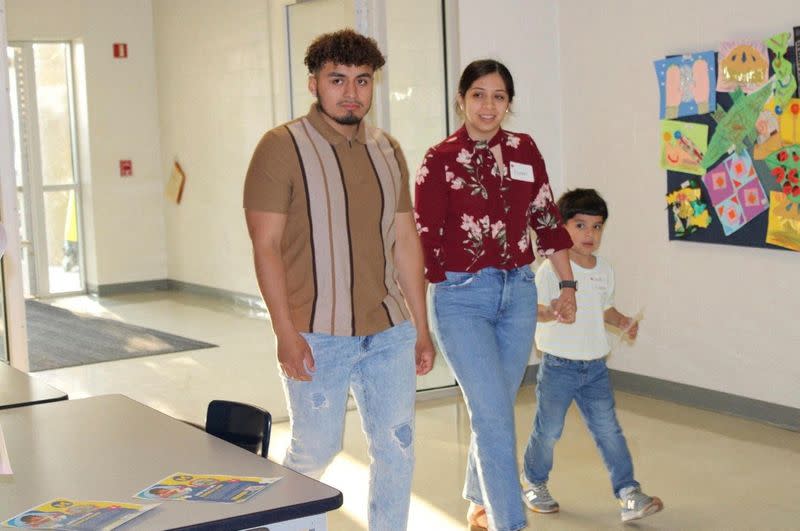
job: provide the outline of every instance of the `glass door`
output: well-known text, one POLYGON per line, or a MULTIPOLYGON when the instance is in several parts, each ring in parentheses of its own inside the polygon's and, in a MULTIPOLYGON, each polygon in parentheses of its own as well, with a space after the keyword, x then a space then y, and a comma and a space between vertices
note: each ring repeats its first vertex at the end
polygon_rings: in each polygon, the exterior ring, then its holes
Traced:
POLYGON ((314 100, 308 89, 308 70, 304 63, 305 52, 309 44, 319 35, 348 27, 355 28, 355 0, 315 0, 286 5, 286 18, 288 53, 289 57, 290 109, 292 118, 297 118, 306 114, 314 100))
POLYGON ((70 44, 65 42, 28 42, 10 44, 7 51, 9 70, 10 91, 15 147, 14 157, 21 232, 24 293, 26 297, 40 297, 84 291, 79 214, 79 187, 75 153, 70 44))

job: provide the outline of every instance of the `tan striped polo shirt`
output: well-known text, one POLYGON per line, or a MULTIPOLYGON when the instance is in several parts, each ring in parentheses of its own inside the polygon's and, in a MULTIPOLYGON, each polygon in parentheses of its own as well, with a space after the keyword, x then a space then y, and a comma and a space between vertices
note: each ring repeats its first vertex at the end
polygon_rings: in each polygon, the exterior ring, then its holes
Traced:
POLYGON ((411 211, 407 166, 398 142, 387 134, 362 122, 354 139, 350 141, 327 123, 313 104, 308 115, 266 132, 256 148, 246 176, 244 190, 244 208, 287 214, 287 222, 282 242, 282 257, 285 268, 290 310, 297 331, 346 336, 359 336, 377 333, 408 319, 408 312, 398 286, 393 254, 396 238, 395 213, 411 211))

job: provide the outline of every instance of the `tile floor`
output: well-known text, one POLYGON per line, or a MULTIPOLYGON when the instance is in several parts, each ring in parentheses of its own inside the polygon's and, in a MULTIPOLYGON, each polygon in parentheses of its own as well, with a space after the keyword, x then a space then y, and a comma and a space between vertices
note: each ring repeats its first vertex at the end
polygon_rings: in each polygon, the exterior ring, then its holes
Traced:
MULTIPOLYGON (((637 476, 647 492, 662 497, 666 508, 662 513, 623 527, 600 457, 576 410, 571 408, 565 430, 556 452, 556 463, 549 486, 563 509, 556 515, 527 514, 531 530, 593 530, 631 528, 675 530, 777 530, 800 529, 800 434, 749 421, 619 392, 618 413, 633 455, 637 476)), ((279 418, 286 414, 274 361, 274 341, 267 320, 242 309, 195 294, 155 292, 96 299, 81 297, 57 300, 56 304, 218 344, 220 348, 156 356, 35 373, 38 377, 78 398, 102 393, 122 393, 176 417, 202 423, 206 404, 212 398, 222 397, 263 405, 279 418)), ((423 531, 465 530, 466 503, 460 497, 469 434, 467 413, 457 392, 446 397, 418 402, 417 429, 417 461, 409 529, 423 531)), ((322 479, 344 491, 344 507, 328 516, 331 531, 366 530, 367 456, 357 411, 348 414, 343 453, 336 459, 322 479)), ((515 407, 520 453, 524 447, 535 407, 533 386, 524 386, 515 407)), ((288 443, 288 422, 274 424, 270 455, 279 460, 288 443)))

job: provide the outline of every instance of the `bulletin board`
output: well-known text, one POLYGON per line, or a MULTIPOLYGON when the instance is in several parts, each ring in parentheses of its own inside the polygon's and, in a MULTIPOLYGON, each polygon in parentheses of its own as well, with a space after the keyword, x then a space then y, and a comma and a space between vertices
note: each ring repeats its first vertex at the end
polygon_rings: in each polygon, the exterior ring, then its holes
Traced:
POLYGON ((735 40, 720 43, 718 49, 665 57, 654 62, 660 97, 660 165, 666 172, 666 209, 669 240, 800 251, 800 95, 797 88, 800 26, 791 32, 779 33, 763 39, 735 40))

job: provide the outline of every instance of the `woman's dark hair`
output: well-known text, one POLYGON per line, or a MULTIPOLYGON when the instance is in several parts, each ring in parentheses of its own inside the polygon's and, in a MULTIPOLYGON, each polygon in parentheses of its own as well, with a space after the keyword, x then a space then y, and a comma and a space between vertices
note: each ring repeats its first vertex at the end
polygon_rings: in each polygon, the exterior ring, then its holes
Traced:
POLYGON ((375 40, 360 34, 351 29, 344 29, 332 33, 328 33, 318 36, 309 46, 305 54, 304 62, 311 74, 317 74, 326 62, 332 62, 336 64, 350 66, 360 66, 367 65, 376 70, 380 69, 385 63, 385 58, 379 49, 375 40))
POLYGON ((558 199, 557 204, 564 223, 578 214, 594 216, 602 216, 604 223, 608 217, 608 209, 606 203, 596 190, 590 189, 576 188, 565 193, 558 199))
POLYGON ((489 74, 496 73, 500 75, 504 82, 508 97, 509 103, 513 100, 514 94, 514 84, 512 76, 510 72, 506 66, 500 62, 492 59, 484 59, 471 62, 463 71, 458 84, 458 93, 461 97, 465 96, 467 91, 477 79, 489 74))

